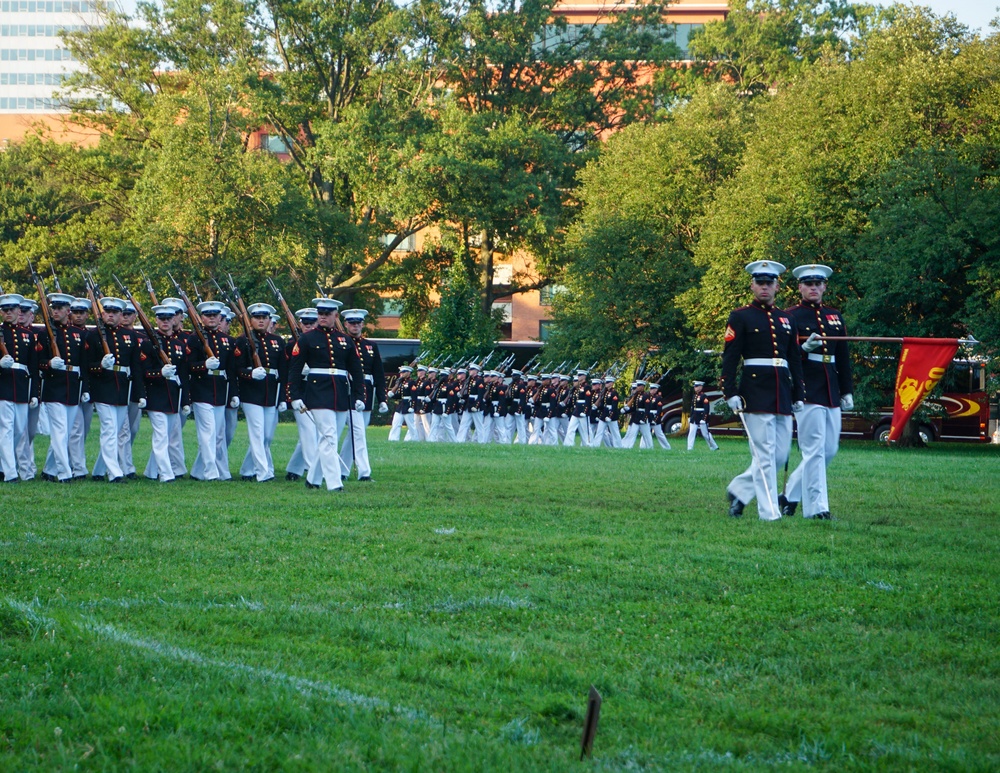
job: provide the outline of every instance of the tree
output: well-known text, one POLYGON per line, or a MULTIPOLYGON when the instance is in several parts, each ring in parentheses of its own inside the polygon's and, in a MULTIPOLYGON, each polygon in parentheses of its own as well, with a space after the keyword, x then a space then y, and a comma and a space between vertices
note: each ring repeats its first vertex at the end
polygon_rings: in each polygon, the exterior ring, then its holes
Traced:
POLYGON ((443 287, 439 304, 429 315, 427 322, 421 333, 422 346, 431 354, 452 359, 480 356, 490 351, 497 340, 500 319, 494 314, 483 314, 480 304, 481 289, 477 286, 462 262, 454 262, 448 274, 448 280, 443 287))

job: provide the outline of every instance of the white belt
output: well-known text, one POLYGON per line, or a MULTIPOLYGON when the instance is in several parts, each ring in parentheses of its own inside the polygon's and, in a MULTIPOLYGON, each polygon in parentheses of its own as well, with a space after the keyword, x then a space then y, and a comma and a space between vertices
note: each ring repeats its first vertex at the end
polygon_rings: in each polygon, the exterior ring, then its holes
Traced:
POLYGON ((11 369, 17 370, 21 370, 26 372, 29 370, 25 364, 16 362, 11 365, 11 369))
POLYGON ((447 403, 447 398, 437 398, 437 401, 442 404, 447 403))
POLYGON ((835 355, 826 355, 814 353, 807 353, 807 359, 811 361, 819 362, 824 363, 835 363, 835 355))
POLYGON ((492 405, 497 406, 498 406, 499 402, 500 401, 491 401, 492 405))
POLYGON ((66 370, 69 372, 77 373, 78 375, 81 371, 79 366, 67 366, 66 370))
POLYGON ((227 371, 220 369, 206 369, 206 375, 220 377, 228 381, 227 371))
POLYGON ((548 402, 542 402, 541 405, 545 407, 549 407, 550 403, 548 402))
POLYGON ((267 376, 268 375, 272 375, 270 376, 278 377, 279 375, 278 370, 276 369, 266 369, 267 376))
POLYGON ((115 365, 110 369, 114 372, 118 372, 123 373, 127 376, 130 376, 131 371, 129 366, 125 366, 115 365))
POLYGON ((334 368, 312 368, 311 366, 309 375, 329 375, 346 377, 350 374, 346 370, 334 368))
POLYGON ((780 358, 750 358, 743 361, 744 366, 782 367, 787 369, 788 365, 787 360, 780 358))
POLYGON ((364 376, 364 380, 370 383, 374 383, 374 380, 373 375, 365 374, 364 376))
POLYGON ((585 404, 587 400, 583 399, 579 399, 575 401, 578 404, 585 404))

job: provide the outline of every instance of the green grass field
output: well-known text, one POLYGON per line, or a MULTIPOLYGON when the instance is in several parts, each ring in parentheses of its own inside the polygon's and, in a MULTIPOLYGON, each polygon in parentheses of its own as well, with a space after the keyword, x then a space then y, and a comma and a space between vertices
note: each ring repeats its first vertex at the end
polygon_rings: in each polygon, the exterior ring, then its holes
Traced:
MULTIPOLYGON (((837 521, 759 522, 752 504, 741 521, 727 518, 724 486, 750 460, 745 441, 721 439, 722 449, 660 452, 387 443, 385 428, 370 431, 375 483, 348 482, 344 495, 308 490, 300 483, 54 484, 31 482, 0 488, 0 770, 576 770, 588 688, 593 683, 605 699, 590 767, 611 770, 796 768, 993 771, 1000 769, 999 448, 945 445, 909 452, 848 443, 832 467, 831 502, 837 521)), ((281 424, 273 455, 281 468, 294 446, 294 426, 281 424)), ((242 423, 230 457, 235 471, 246 447, 242 423)), ((150 439, 145 425, 135 455, 141 472, 150 439)))

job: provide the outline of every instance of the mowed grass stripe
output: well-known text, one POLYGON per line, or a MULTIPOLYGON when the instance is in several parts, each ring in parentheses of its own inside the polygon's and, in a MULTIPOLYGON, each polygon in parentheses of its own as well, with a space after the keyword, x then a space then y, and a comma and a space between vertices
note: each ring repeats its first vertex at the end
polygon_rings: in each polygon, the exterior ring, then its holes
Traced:
MULTIPOLYGON (((360 767, 555 768, 570 766, 579 741, 586 690, 594 682, 606 699, 595 753, 608 767, 817 764, 906 768, 919 762, 986 770, 998 763, 996 650, 997 508, 982 488, 997 463, 997 448, 944 446, 912 454, 847 443, 830 473, 835 523, 733 521, 725 517, 724 484, 750 462, 745 442, 722 440, 723 451, 640 452, 559 448, 388 444, 382 428, 371 431, 375 484, 349 483, 343 496, 305 490, 301 483, 131 484, 120 489, 94 483, 73 487, 74 509, 46 498, 58 487, 32 483, 6 491, 0 568, 8 597, 29 600, 57 620, 96 615, 103 625, 221 662, 253 664, 426 713, 441 723, 430 733, 385 709, 349 724, 325 711, 309 721, 282 700, 273 721, 296 720, 263 751, 229 734, 230 752, 197 726, 226 711, 251 726, 259 720, 245 712, 278 698, 225 671, 212 679, 241 685, 212 707, 189 707, 210 669, 152 666, 113 648, 135 668, 168 670, 184 705, 185 754, 221 753, 222 763, 241 767, 259 753, 278 767, 324 767, 318 749, 334 738, 360 767)), ((29 749, 52 751, 53 710, 28 687, 59 666, 60 644, 13 634, 0 641, 8 682, 0 678, 0 699, 16 710, 0 724, 12 760, 25 761, 29 749)), ((84 692, 103 687, 109 715, 128 705, 134 682, 120 686, 100 656, 84 692)), ((273 453, 280 464, 294 446, 292 428, 283 425, 273 453)), ((65 734, 115 734, 77 719, 61 725, 65 734)), ((78 633, 81 645, 69 660, 82 659, 95 635, 78 633)), ((160 689, 146 684, 153 716, 160 689)), ((151 748, 165 739, 153 733, 142 741, 151 748)))

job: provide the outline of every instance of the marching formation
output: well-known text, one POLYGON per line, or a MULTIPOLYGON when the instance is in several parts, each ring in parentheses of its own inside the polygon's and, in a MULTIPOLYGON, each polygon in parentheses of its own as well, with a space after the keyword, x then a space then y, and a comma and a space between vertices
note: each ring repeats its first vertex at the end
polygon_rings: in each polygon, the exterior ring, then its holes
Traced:
MULTIPOLYGON (((238 471, 241 479, 265 482, 276 477, 271 448, 280 412, 293 409, 300 439, 286 469, 286 480, 305 478, 306 487, 339 490, 353 469, 361 482, 372 480, 365 433, 374 410, 387 414, 389 398, 397 401, 388 440, 558 445, 614 448, 671 449, 663 426, 666 408, 657 378, 635 380, 624 398, 618 393, 616 367, 603 374, 540 372, 511 368, 513 357, 492 371, 477 361, 455 368, 407 364, 388 390, 378 346, 362 335, 367 310, 341 310, 341 302, 322 296, 293 314, 275 286, 268 280, 293 334, 287 342, 274 332, 282 316, 268 302, 246 305, 230 276, 228 292, 216 283, 219 299, 194 304, 171 276, 177 296, 158 301, 147 278, 155 326, 118 278, 124 298, 103 295, 91 276, 85 274, 86 298, 46 289, 29 263, 40 303, 14 293, 0 294, 0 470, 5 484, 36 477, 34 440, 39 431, 51 438, 41 477, 62 484, 89 477, 114 483, 138 477, 131 452, 144 409, 151 427, 152 449, 143 476, 166 483, 187 475, 200 482, 231 479, 228 451, 236 431, 238 409, 244 412, 249 447, 238 471), (181 433, 185 421, 194 417, 198 451, 188 473, 181 433), (95 415, 99 425, 99 454, 89 470, 83 449, 95 415), (243 335, 231 338, 228 326, 238 318, 243 335)), ((727 488, 730 516, 738 517, 755 497, 763 520, 793 515, 801 501, 805 518, 831 519, 825 471, 838 449, 841 411, 853 409, 852 382, 843 317, 822 302, 831 268, 817 264, 795 268, 802 303, 784 311, 774 306, 782 265, 761 260, 748 265, 754 302, 731 312, 726 326, 721 381, 724 397, 746 430, 752 462, 727 488), (787 462, 795 413, 803 459, 779 493, 776 471, 787 462)), ((694 382, 687 447, 691 450, 699 433, 717 451, 707 420, 711 405, 702 382, 694 382)))
MULTIPOLYGON (((561 373, 526 373, 517 367, 509 371, 484 369, 478 362, 472 362, 460 368, 434 367, 416 363, 401 367, 399 377, 387 394, 397 402, 389 436, 389 441, 464 442, 575 446, 578 437, 581 445, 590 447, 633 448, 639 439, 639 449, 671 448, 663 427, 665 406, 657 378, 635 380, 624 401, 617 390, 615 374, 592 375, 586 370, 575 370, 574 378, 561 373), (620 430, 620 419, 626 423, 624 437, 620 430)), ((704 422, 701 429, 713 450, 717 448, 704 422)))
POLYGON ((153 445, 143 476, 166 483, 186 475, 199 481, 231 480, 228 451, 236 432, 238 409, 245 415, 249 447, 238 472, 242 479, 264 482, 276 477, 270 449, 280 413, 292 406, 298 420, 299 444, 286 476, 290 481, 305 476, 307 487, 340 490, 353 468, 361 481, 372 480, 365 433, 374 404, 386 414, 385 379, 377 346, 361 334, 367 311, 355 308, 339 314, 341 302, 322 296, 294 315, 271 284, 294 334, 288 343, 273 332, 281 317, 270 303, 245 304, 230 277, 229 293, 216 284, 223 301, 192 302, 175 281, 177 296, 158 301, 150 286, 154 325, 121 282, 124 298, 103 295, 91 276, 84 276, 88 297, 46 291, 32 268, 40 304, 13 292, 0 295, 0 475, 7 484, 36 477, 34 440, 39 431, 51 438, 41 478, 62 483, 88 478, 116 483, 139 477, 131 456, 143 410, 149 418, 153 445), (198 451, 188 473, 181 431, 188 418, 195 421, 198 451), (99 431, 99 454, 89 469, 83 449, 95 414, 99 431), (231 338, 229 323, 238 318, 244 333, 231 338), (192 331, 183 329, 185 317, 191 321, 192 331), (33 324, 40 311, 44 325, 33 324))

